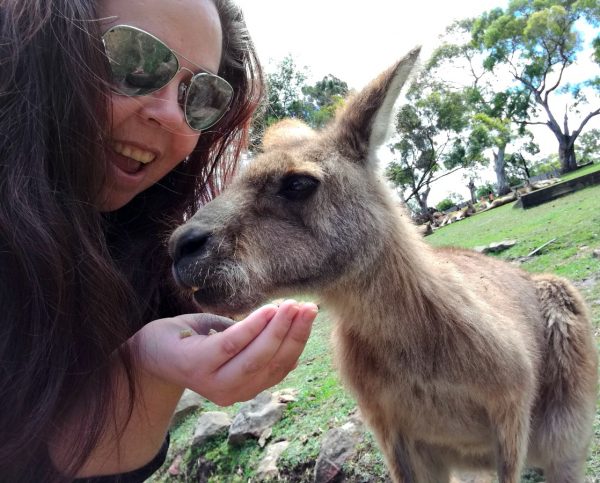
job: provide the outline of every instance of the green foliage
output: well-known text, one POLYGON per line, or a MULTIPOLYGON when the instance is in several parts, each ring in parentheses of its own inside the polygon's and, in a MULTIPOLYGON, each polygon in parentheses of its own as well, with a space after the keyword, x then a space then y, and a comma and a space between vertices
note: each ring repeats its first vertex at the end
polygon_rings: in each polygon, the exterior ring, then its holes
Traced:
POLYGON ((468 97, 472 92, 453 91, 434 79, 425 70, 410 86, 407 94, 408 102, 401 107, 395 119, 395 142, 389 146, 396 159, 386 169, 386 177, 404 194, 406 201, 416 200, 419 212, 427 212, 427 196, 436 173, 444 168, 454 169, 472 164, 471 159, 467 157, 459 138, 461 133, 468 124, 468 97))
POLYGON ((583 133, 579 138, 577 147, 578 157, 581 164, 589 162, 600 162, 600 129, 596 128, 583 133))
POLYGON ((321 127, 325 124, 334 116, 335 110, 341 106, 348 91, 347 83, 329 74, 312 86, 306 84, 308 73, 306 68, 299 68, 295 63, 292 57, 288 55, 278 64, 277 71, 267 74, 268 104, 266 119, 267 126, 283 118, 300 118, 312 127, 321 127))
POLYGON ((268 103, 267 114, 267 125, 272 124, 276 120, 288 117, 298 117, 302 118, 306 109, 302 97, 302 90, 308 75, 306 67, 300 68, 296 65, 292 57, 288 55, 279 63, 275 71, 267 74, 268 103))
POLYGON ((446 198, 439 202, 436 206, 436 210, 440 211, 444 211, 456 205, 455 204, 454 202, 448 198, 446 198))
POLYGON ((288 55, 278 63, 275 70, 266 74, 266 82, 267 92, 265 105, 255 114, 251 136, 251 151, 260 145, 264 132, 267 127, 284 118, 296 118, 302 120, 314 128, 321 128, 334 118, 336 111, 343 106, 345 97, 348 93, 348 87, 347 83, 332 75, 328 75, 313 85, 306 84, 309 73, 307 67, 298 67, 292 57, 288 55))
POLYGON ((597 32, 600 21, 600 9, 596 0, 574 0, 510 0, 506 10, 496 9, 482 15, 473 22, 472 33, 472 45, 476 47, 485 55, 484 67, 490 71, 511 73, 522 95, 514 105, 515 113, 528 114, 521 117, 522 123, 542 112, 548 117, 547 124, 561 144, 563 173, 576 168, 575 158, 572 153, 572 144, 590 118, 600 113, 597 107, 589 106, 589 116, 584 116, 580 126, 574 129, 568 127, 568 112, 579 112, 580 106, 587 104, 586 90, 600 89, 600 77, 595 73, 575 85, 565 85, 563 71, 573 64, 584 46, 584 39, 579 29, 583 22, 596 30, 596 37, 592 42, 596 62, 600 64, 600 37, 597 32), (570 93, 571 100, 562 124, 552 112, 548 97, 553 93, 570 93), (527 111, 522 109, 529 104, 527 111))
POLYGON ((491 194, 494 194, 496 191, 496 186, 492 183, 488 182, 478 187, 475 192, 476 198, 479 199, 483 197, 486 198, 491 194))
POLYGON ((512 87, 498 90, 497 81, 483 68, 479 47, 473 40, 473 32, 476 27, 480 27, 480 19, 468 19, 453 23, 447 30, 447 38, 456 44, 446 43, 436 50, 427 66, 429 75, 436 78, 444 76, 444 72, 457 66, 462 66, 472 74, 470 85, 459 86, 451 85, 449 88, 458 93, 463 101, 462 107, 464 124, 451 144, 451 148, 444 160, 444 165, 447 170, 462 167, 472 170, 479 166, 488 165, 493 155, 495 167, 498 176, 498 184, 504 192, 508 187, 505 180, 514 173, 505 173, 506 168, 502 163, 503 157, 496 154, 505 152, 509 145, 518 141, 526 132, 524 125, 515 121, 527 118, 531 105, 531 94, 525 90, 512 87))
POLYGON ((535 176, 550 173, 559 171, 561 166, 560 161, 557 154, 554 154, 549 156, 545 157, 531 165, 530 170, 531 176, 535 176))

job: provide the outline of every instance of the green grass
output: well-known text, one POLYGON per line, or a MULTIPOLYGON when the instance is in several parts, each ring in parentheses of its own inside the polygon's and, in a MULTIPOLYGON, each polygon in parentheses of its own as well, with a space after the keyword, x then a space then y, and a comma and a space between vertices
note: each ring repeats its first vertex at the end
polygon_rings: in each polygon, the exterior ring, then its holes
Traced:
POLYGON ((500 258, 518 258, 523 257, 550 240, 557 239, 541 251, 540 254, 523 263, 522 268, 535 272, 550 271, 574 280, 580 280, 600 273, 600 259, 592 258, 592 250, 600 247, 600 186, 594 186, 539 206, 528 209, 515 208, 510 204, 485 212, 439 229, 427 238, 428 242, 435 246, 455 246, 467 248, 473 248, 508 239, 516 239, 518 243, 512 248, 501 253, 500 258))
MULTIPOLYGON (((600 259, 592 257, 593 250, 600 248, 600 185, 565 196, 546 204, 526 210, 506 205, 439 229, 425 240, 435 246, 454 246, 471 248, 506 239, 517 239, 517 245, 495 256, 509 260, 518 260, 551 239, 557 239, 536 256, 520 263, 525 270, 536 272, 546 271, 562 275, 575 281, 590 305, 596 330, 596 340, 600 342, 600 281, 600 259)), ((328 311, 321 309, 310 339, 296 369, 275 390, 292 387, 298 390, 297 400, 289 404, 284 417, 274 428, 269 443, 286 439, 291 444, 278 461, 282 481, 301 482, 312 482, 314 464, 319 452, 321 439, 329 429, 343 424, 356 408, 352 400, 342 388, 332 362, 330 338, 332 323, 328 311)), ((265 453, 254 440, 234 449, 228 445, 225 436, 215 438, 200 448, 193 451, 188 448, 200 409, 172 431, 172 442, 168 459, 169 465, 176 454, 183 453, 185 463, 180 466, 184 472, 178 477, 167 476, 166 467, 150 481, 159 482, 244 482, 253 481, 254 470, 265 453), (198 476, 198 468, 202 468, 202 476, 198 476)), ((343 466, 345 481, 360 482, 386 482, 386 472, 382 457, 371 434, 367 432, 354 458, 343 466)), ((594 426, 594 438, 587 463, 587 475, 595 481, 600 477, 600 404, 594 426)), ((219 410, 234 414, 240 405, 221 409, 207 402, 203 410, 219 410)), ((528 473, 523 475, 522 483, 541 481, 538 475, 528 473)), ((576 175, 583 175, 593 169, 600 169, 600 164, 579 170, 576 175)))
POLYGON ((565 181, 579 177, 593 172, 600 171, 600 163, 596 163, 577 170, 571 173, 566 174, 561 177, 561 181, 565 181))

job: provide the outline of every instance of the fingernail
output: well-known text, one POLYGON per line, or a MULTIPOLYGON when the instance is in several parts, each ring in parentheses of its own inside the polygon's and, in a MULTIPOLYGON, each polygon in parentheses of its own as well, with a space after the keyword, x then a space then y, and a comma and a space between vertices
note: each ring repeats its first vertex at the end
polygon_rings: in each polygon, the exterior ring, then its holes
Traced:
POLYGON ((317 305, 313 304, 315 303, 303 303, 302 306, 305 310, 303 312, 302 317, 303 321, 307 322, 311 320, 315 317, 319 310, 317 305))
POLYGON ((302 306, 307 308, 313 312, 317 314, 319 310, 319 306, 314 303, 310 302, 305 302, 301 304, 303 305, 302 306))
POLYGON ((300 308, 300 304, 294 300, 289 300, 287 301, 290 305, 286 308, 286 313, 289 317, 293 317, 294 316, 299 312, 300 308))

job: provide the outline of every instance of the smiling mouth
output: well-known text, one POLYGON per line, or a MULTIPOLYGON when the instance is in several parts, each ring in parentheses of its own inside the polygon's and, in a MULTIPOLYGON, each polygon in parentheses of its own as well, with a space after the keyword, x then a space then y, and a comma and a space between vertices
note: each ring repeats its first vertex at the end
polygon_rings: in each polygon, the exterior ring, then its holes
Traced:
POLYGON ((147 164, 153 161, 157 156, 152 152, 148 151, 120 142, 113 142, 112 145, 114 151, 119 154, 126 157, 143 164, 147 164))

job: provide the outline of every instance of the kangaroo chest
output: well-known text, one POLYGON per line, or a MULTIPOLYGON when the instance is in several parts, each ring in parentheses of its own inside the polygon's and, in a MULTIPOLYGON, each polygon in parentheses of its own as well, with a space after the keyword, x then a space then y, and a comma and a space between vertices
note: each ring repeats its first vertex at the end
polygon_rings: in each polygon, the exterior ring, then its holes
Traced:
POLYGON ((400 348, 378 346, 362 338, 337 330, 334 336, 338 366, 345 383, 353 393, 368 424, 375 428, 382 427, 399 431, 409 437, 445 446, 460 446, 466 449, 470 447, 478 453, 488 446, 491 434, 490 424, 485 409, 469 396, 468 389, 458 381, 453 384, 442 378, 436 378, 431 354, 423 354, 421 361, 400 348))

